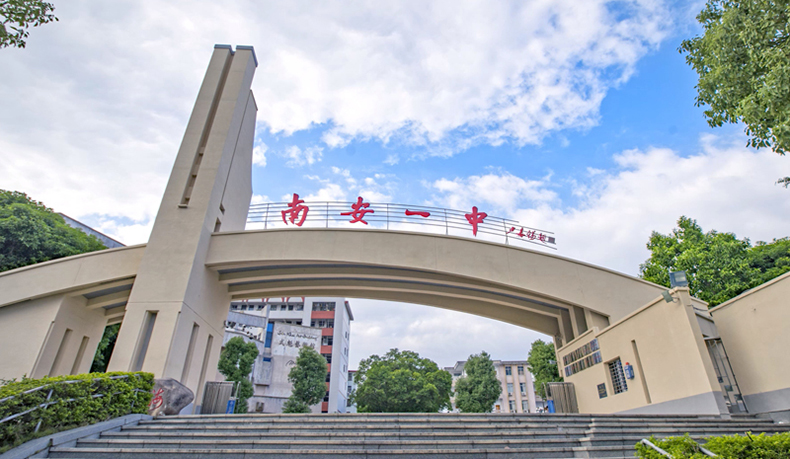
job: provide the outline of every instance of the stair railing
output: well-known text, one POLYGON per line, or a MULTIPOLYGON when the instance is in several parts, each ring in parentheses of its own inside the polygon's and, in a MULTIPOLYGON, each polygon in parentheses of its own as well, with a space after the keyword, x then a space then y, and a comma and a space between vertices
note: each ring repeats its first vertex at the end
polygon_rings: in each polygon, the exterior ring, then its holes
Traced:
POLYGON ((654 444, 648 440, 647 439, 643 439, 639 442, 654 450, 660 454, 668 458, 672 459, 672 456, 668 453, 654 444))
MULTIPOLYGON (((645 445, 654 450, 660 454, 668 458, 672 459, 671 455, 648 440, 643 438, 640 443, 645 445)), ((703 447, 697 443, 697 447, 699 448, 699 451, 707 456, 715 458, 719 456, 703 447)))

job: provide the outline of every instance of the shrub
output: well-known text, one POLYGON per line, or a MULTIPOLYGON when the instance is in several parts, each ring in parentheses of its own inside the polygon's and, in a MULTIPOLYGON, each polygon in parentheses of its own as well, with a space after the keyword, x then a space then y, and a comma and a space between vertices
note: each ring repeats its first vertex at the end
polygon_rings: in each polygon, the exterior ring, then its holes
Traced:
MULTIPOLYGON (((779 433, 771 435, 762 434, 752 435, 748 432, 743 435, 735 435, 706 438, 704 447, 724 459, 785 459, 790 457, 790 432, 779 433)), ((670 437, 659 440, 652 437, 648 440, 668 453, 675 459, 710 459, 700 451, 698 444, 687 434, 682 437, 670 437)), ((636 446, 638 457, 645 459, 667 459, 662 455, 639 442, 636 446)))
POLYGON ((134 373, 114 372, 112 373, 98 373, 37 379, 23 379, 19 381, 11 381, 0 387, 0 420, 7 420, 0 424, 0 445, 4 448, 9 448, 37 437, 42 432, 52 433, 99 422, 132 413, 146 413, 154 383, 152 374, 140 372, 134 373))

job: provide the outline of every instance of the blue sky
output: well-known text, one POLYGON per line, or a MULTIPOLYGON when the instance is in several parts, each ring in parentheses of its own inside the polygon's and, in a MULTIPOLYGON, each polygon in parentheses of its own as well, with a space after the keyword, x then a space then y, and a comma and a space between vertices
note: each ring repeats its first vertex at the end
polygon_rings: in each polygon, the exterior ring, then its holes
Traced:
MULTIPOLYGON (((321 190, 321 183, 308 177, 337 177, 332 167, 348 170, 355 176, 388 175, 393 188, 391 195, 394 201, 417 204, 430 200, 439 205, 448 204, 434 201, 433 193, 423 185, 445 177, 467 176, 493 170, 504 170, 525 178, 536 179, 552 173, 558 180, 586 177, 588 168, 607 170, 617 167, 612 156, 628 149, 644 149, 654 146, 669 148, 681 155, 693 154, 699 145, 701 133, 714 132, 708 126, 703 116, 703 108, 694 105, 696 76, 677 49, 684 36, 672 35, 662 42, 659 49, 648 53, 636 63, 634 74, 624 83, 608 91, 600 106, 596 124, 592 127, 570 128, 550 132, 537 144, 521 144, 512 138, 499 145, 481 144, 457 152, 450 158, 425 155, 429 147, 396 141, 388 142, 360 139, 338 148, 327 148, 320 139, 332 127, 330 123, 320 124, 292 134, 272 133, 264 122, 259 128, 256 145, 266 145, 266 168, 255 168, 255 192, 277 202, 293 191, 305 196, 321 190), (323 147, 322 160, 302 167, 288 167, 290 158, 281 154, 293 145, 303 149, 323 147), (387 161, 397 157, 397 164, 387 161)), ((574 199, 569 186, 560 186, 555 189, 565 206, 574 205, 574 199)), ((739 132, 741 128, 733 126, 719 129, 730 134, 739 132)))
MULTIPOLYGON (((645 245, 652 231, 669 232, 682 214, 697 219, 704 228, 732 232, 755 241, 787 236, 790 223, 789 191, 774 182, 790 170, 790 159, 746 148, 742 125, 711 129, 694 103, 696 75, 677 51, 680 41, 699 32, 694 17, 704 2, 647 0, 411 1, 276 2, 185 0, 56 1, 59 22, 32 30, 27 49, 0 49, 0 188, 21 191, 130 245, 146 241, 214 43, 254 45, 259 63, 252 89, 259 107, 253 179, 254 202, 279 201, 293 193, 317 199, 385 201, 479 210, 557 233, 557 254, 634 275, 648 255, 645 245)), ((414 349, 447 365, 483 348, 500 359, 524 359, 529 343, 541 335, 523 329, 437 309, 356 299, 352 361, 394 347, 414 349)))

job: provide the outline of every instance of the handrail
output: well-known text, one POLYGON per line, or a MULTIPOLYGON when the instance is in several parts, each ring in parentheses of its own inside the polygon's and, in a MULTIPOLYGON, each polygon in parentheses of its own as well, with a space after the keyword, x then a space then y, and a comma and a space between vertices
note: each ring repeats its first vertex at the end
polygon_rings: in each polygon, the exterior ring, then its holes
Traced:
POLYGON ((672 456, 668 453, 654 444, 648 440, 646 439, 642 439, 639 443, 646 445, 660 454, 668 458, 672 459, 672 456))
POLYGON ((719 457, 718 455, 708 450, 702 446, 698 444, 700 451, 701 452, 706 455, 710 457, 719 457))
MULTIPOLYGON (((639 442, 651 448, 660 454, 668 458, 672 459, 671 455, 648 440, 647 439, 643 439, 639 442)), ((720 457, 712 452, 708 450, 695 441, 694 441, 700 452, 710 457, 720 457)))

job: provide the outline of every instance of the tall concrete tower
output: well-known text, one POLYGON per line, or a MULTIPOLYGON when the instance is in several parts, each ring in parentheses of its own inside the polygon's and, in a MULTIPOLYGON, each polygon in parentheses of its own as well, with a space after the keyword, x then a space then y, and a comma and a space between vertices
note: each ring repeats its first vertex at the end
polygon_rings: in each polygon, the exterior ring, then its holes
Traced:
POLYGON ((159 377, 172 377, 190 387, 199 398, 203 383, 216 369, 230 297, 225 286, 218 282, 218 274, 204 266, 212 232, 244 230, 251 196, 251 164, 257 108, 250 88, 257 64, 253 47, 237 46, 235 53, 229 45, 216 45, 190 118, 126 307, 126 311, 108 371, 148 371, 159 377))

